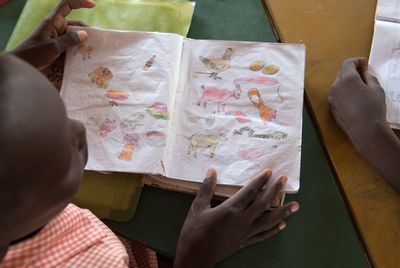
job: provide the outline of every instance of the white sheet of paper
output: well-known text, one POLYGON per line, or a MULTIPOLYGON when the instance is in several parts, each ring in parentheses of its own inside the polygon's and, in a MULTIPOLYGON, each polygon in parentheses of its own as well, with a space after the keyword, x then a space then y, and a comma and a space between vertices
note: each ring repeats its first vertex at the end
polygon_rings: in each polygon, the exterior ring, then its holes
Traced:
POLYGON ((272 168, 276 174, 289 176, 285 192, 296 192, 299 188, 305 53, 305 46, 299 45, 221 41, 193 40, 170 34, 113 31, 88 28, 89 39, 83 47, 70 49, 67 54, 62 93, 70 117, 80 120, 87 126, 89 149, 89 161, 86 169, 162 174, 174 178, 202 182, 207 168, 211 166, 217 169, 219 184, 246 185, 252 177, 263 169, 272 168), (255 71, 249 69, 250 64, 256 60, 263 61, 269 74, 263 73, 263 69, 255 71), (157 55, 149 68, 143 69, 153 55, 157 55), (109 68, 97 70, 101 66, 109 68), (112 72, 112 79, 107 70, 112 72))
POLYGON ((392 128, 400 129, 400 43, 400 1, 394 0, 379 0, 378 3, 375 21, 375 28, 369 61, 370 71, 376 75, 386 94, 387 114, 387 120, 392 128))

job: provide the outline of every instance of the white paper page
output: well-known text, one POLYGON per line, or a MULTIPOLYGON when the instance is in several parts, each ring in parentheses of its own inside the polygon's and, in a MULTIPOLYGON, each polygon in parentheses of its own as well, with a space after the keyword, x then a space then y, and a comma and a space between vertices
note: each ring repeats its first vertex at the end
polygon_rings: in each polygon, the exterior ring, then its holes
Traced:
POLYGON ((141 173, 163 173, 163 165, 162 161, 166 143, 170 117, 170 109, 172 102, 172 94, 178 83, 179 68, 183 37, 173 34, 114 31, 91 28, 84 28, 88 33, 89 38, 83 46, 71 48, 67 52, 63 83, 61 94, 66 104, 68 115, 72 118, 83 122, 87 130, 87 137, 89 149, 89 158, 86 169, 90 170, 117 171, 141 173))
POLYGON ((400 14, 400 1, 386 0, 382 0, 378 2, 375 24, 375 29, 369 61, 370 67, 370 71, 376 75, 386 94, 387 114, 387 120, 392 128, 400 129, 400 44, 400 26, 399 22, 400 14))
POLYGON ((377 4, 376 14, 376 18, 380 20, 386 20, 395 21, 399 22, 400 18, 400 1, 396 0, 379 0, 377 4))
POLYGON ((206 169, 212 166, 218 170, 218 184, 239 185, 246 185, 252 177, 265 168, 272 168, 276 174, 287 175, 289 180, 284 191, 296 192, 299 188, 301 144, 305 54, 305 49, 303 45, 195 40, 185 39, 181 66, 180 83, 177 93, 171 139, 167 149, 168 159, 166 176, 200 182, 204 179, 206 169))

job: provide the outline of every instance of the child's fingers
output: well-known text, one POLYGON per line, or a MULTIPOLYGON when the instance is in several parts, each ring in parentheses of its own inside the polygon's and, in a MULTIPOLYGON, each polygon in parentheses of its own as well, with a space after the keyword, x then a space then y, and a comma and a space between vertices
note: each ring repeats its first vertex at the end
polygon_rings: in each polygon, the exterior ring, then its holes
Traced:
POLYGON ((217 175, 215 169, 211 168, 210 168, 207 173, 207 177, 204 181, 194 201, 193 200, 192 208, 196 210, 202 210, 207 209, 210 205, 210 203, 214 194, 216 186, 217 175))
POLYGON ((272 175, 272 171, 270 170, 266 170, 254 179, 246 186, 245 186, 241 189, 234 195, 227 200, 221 205, 231 205, 238 208, 238 209, 243 210, 250 205, 256 197, 260 192, 262 188, 268 181, 272 175))
POLYGON ((367 85, 368 85, 372 87, 380 87, 380 84, 377 78, 369 72, 367 71, 365 71, 364 74, 364 76, 366 80, 367 85))
POLYGON ((56 45, 59 53, 61 53, 66 49, 70 47, 74 46, 83 42, 87 39, 87 33, 84 31, 71 31, 59 37, 55 38, 54 42, 56 42, 56 45))
POLYGON ((286 218, 299 210, 299 204, 296 202, 293 202, 286 204, 283 206, 270 211, 266 212, 257 219, 255 221, 252 226, 254 230, 255 234, 258 233, 266 231, 270 229, 274 226, 278 224, 286 218))

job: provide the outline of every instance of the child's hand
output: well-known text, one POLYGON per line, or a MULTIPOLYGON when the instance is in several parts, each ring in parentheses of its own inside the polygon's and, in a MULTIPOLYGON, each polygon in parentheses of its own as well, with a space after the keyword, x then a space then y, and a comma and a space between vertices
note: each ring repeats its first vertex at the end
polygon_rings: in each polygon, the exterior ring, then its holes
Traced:
POLYGON ((213 196, 215 190, 217 177, 215 170, 210 169, 204 182, 195 200, 194 200, 183 227, 179 239, 175 261, 175 267, 179 268, 184 267, 212 267, 219 261, 238 250, 246 246, 263 240, 277 233, 285 227, 285 223, 283 219, 300 209, 298 203, 294 202, 289 203, 277 209, 270 210, 271 204, 282 189, 287 179, 286 177, 282 177, 278 180, 271 180, 272 171, 267 171, 253 180, 248 186, 244 187, 236 194, 215 208, 210 208, 210 202, 213 196))
POLYGON ((72 9, 87 8, 91 8, 95 6, 95 0, 62 0, 49 16, 48 15, 30 37, 19 46, 11 52, 15 55, 21 58, 40 70, 43 70, 50 65, 69 47, 79 44, 87 39, 87 34, 85 31, 71 32, 66 33, 66 29, 69 24, 65 18, 71 11, 72 9))
POLYGON ((365 58, 353 58, 343 62, 341 70, 330 90, 329 101, 332 115, 338 124, 351 140, 357 149, 358 147, 369 141, 363 139, 369 139, 369 134, 374 132, 383 125, 387 125, 386 118, 386 111, 385 96, 384 92, 376 78, 366 70, 367 66, 367 62, 365 58))

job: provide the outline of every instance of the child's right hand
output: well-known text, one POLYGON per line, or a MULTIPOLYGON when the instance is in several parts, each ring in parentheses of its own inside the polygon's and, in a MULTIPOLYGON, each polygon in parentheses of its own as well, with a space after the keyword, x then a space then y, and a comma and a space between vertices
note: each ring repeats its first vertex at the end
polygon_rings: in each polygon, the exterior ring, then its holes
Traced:
POLYGON ((190 267, 194 268, 199 267, 205 268, 212 267, 227 256, 248 245, 259 242, 281 231, 285 226, 284 219, 299 209, 298 202, 291 202, 277 209, 269 209, 272 203, 286 182, 287 177, 281 177, 276 180, 271 179, 272 172, 267 170, 233 196, 218 206, 211 209, 210 204, 215 190, 217 177, 215 169, 210 169, 204 182, 196 198, 193 202, 181 232, 176 254, 175 263, 176 268, 190 267))

